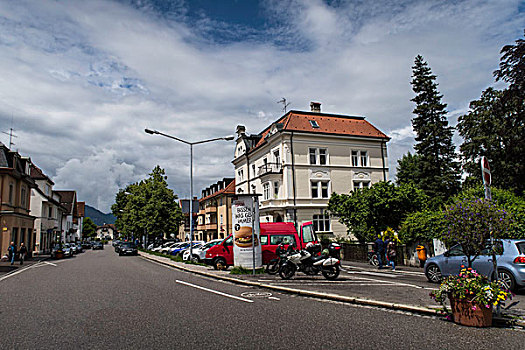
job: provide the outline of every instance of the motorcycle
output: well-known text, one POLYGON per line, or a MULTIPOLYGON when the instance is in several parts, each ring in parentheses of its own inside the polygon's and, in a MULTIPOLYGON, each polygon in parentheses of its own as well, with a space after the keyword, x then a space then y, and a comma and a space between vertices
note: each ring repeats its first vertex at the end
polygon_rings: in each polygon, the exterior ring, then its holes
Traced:
POLYGON ((287 280, 293 277, 297 271, 302 272, 308 275, 314 275, 321 272, 324 277, 329 280, 334 280, 340 275, 340 252, 341 246, 336 243, 330 243, 327 249, 323 250, 319 256, 315 255, 320 247, 319 245, 313 245, 304 250, 290 252, 283 261, 279 270, 279 274, 281 278, 287 280))
POLYGON ((277 256, 278 257, 271 260, 270 261, 267 265, 265 270, 268 274, 273 275, 277 274, 281 268, 282 264, 285 260, 286 256, 289 254, 289 250, 293 250, 293 245, 289 245, 288 249, 284 249, 285 243, 281 242, 278 246, 275 252, 277 256))

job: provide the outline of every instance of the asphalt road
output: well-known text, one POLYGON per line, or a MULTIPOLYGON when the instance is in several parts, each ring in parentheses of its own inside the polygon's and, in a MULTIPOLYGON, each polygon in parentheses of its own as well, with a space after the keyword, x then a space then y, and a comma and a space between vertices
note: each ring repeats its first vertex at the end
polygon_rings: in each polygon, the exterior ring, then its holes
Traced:
POLYGON ((522 349, 525 343, 525 331, 498 328, 480 329, 467 328, 439 319, 374 308, 354 306, 283 294, 267 295, 268 291, 221 282, 178 271, 137 257, 119 257, 109 245, 102 251, 89 251, 67 260, 52 261, 36 264, 25 270, 19 269, 15 275, 3 275, 0 279, 0 349, 74 348, 89 349, 162 349, 166 348, 197 349, 466 349, 487 349, 491 348, 522 349))

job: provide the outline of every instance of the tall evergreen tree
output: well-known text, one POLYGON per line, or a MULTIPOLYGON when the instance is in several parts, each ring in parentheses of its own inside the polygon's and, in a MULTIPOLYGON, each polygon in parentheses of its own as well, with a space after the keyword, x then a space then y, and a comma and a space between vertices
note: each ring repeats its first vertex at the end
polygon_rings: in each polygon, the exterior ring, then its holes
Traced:
POLYGON ((396 185, 409 184, 413 184, 417 186, 420 182, 419 165, 419 161, 420 157, 416 154, 412 154, 409 152, 397 161, 398 163, 396 175, 396 185))
POLYGON ((459 164, 455 157, 455 148, 452 142, 453 128, 448 125, 446 106, 442 101, 443 96, 439 94, 438 85, 435 81, 436 77, 420 54, 415 59, 411 84, 416 95, 412 100, 417 105, 413 111, 416 117, 412 119, 413 128, 416 134, 416 142, 415 149, 418 156, 419 180, 418 186, 438 204, 457 192, 459 188, 459 164))

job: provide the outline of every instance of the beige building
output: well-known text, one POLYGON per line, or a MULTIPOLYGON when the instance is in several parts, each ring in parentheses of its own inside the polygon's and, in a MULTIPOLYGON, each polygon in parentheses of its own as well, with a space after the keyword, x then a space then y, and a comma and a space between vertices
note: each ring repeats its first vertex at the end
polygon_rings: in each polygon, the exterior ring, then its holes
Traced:
POLYGON ((22 157, 18 152, 12 151, 0 142, 0 256, 6 255, 10 242, 13 241, 18 249, 22 241, 26 246, 29 253, 34 250, 35 242, 35 236, 33 230, 35 216, 30 215, 30 207, 31 189, 35 187, 35 182, 30 178, 31 170, 31 160, 26 157, 22 157))
POLYGON ((290 111, 262 131, 258 134, 247 134, 244 126, 237 126, 237 137, 234 157, 236 193, 252 193, 263 194, 260 198, 260 222, 295 222, 296 226, 308 221, 313 221, 316 232, 330 236, 347 237, 347 228, 338 222, 337 218, 331 218, 326 211, 331 192, 348 193, 356 189, 370 186, 375 182, 388 180, 387 136, 362 117, 321 113, 320 103, 312 102, 310 112, 290 111))
POLYGON ((235 192, 235 182, 233 178, 225 178, 210 186, 202 191, 202 197, 199 201, 199 209, 197 221, 197 229, 194 233, 194 240, 198 240, 209 241, 215 239, 219 239, 227 237, 231 232, 231 197, 235 192))

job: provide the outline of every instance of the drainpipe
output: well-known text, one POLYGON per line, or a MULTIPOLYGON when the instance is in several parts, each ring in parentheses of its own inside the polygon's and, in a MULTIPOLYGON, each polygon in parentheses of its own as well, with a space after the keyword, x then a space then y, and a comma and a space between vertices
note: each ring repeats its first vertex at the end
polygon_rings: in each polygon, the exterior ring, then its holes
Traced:
POLYGON ((296 186, 295 165, 294 157, 293 144, 293 131, 291 131, 291 135, 290 140, 291 148, 292 168, 293 191, 293 197, 294 209, 293 207, 294 215, 294 224, 297 230, 298 228, 297 218, 296 207, 296 186))
POLYGON ((386 175, 385 162, 384 153, 384 149, 385 143, 383 140, 381 143, 381 149, 382 165, 383 177, 383 181, 387 182, 386 175))

